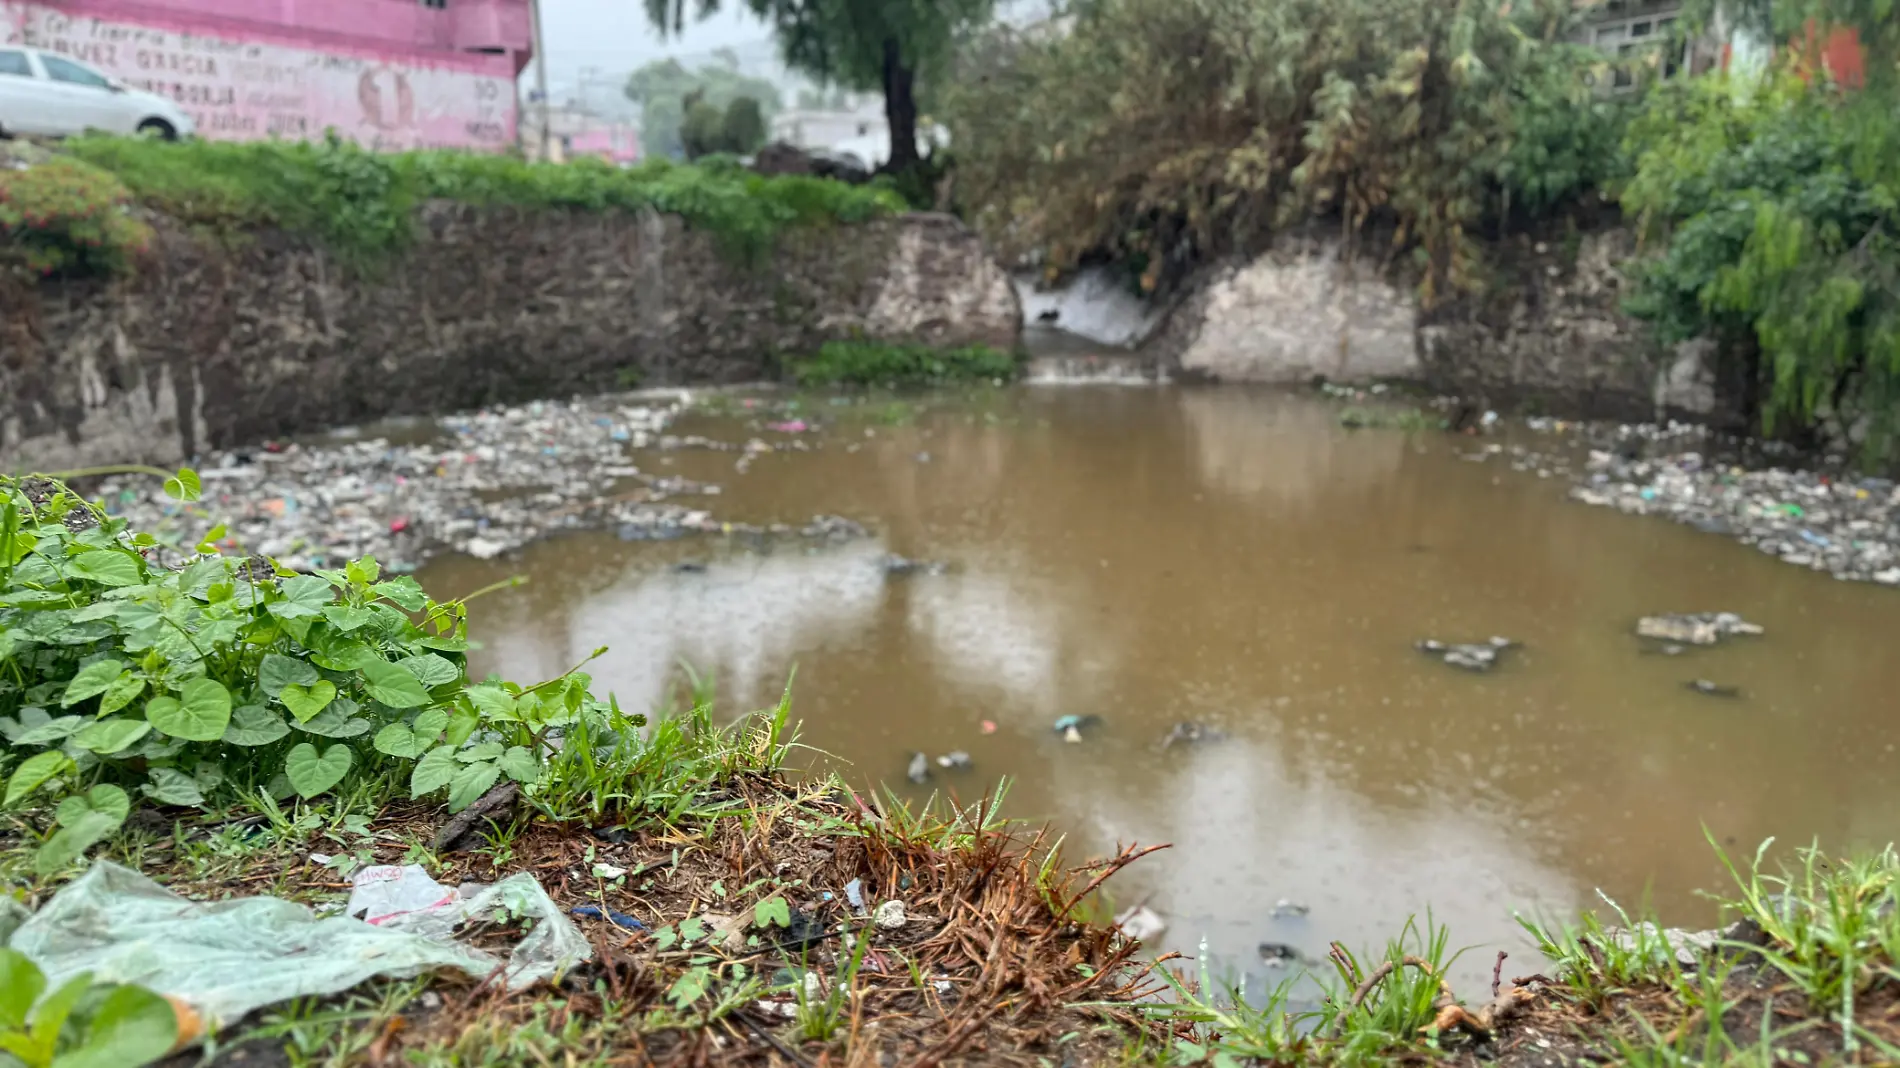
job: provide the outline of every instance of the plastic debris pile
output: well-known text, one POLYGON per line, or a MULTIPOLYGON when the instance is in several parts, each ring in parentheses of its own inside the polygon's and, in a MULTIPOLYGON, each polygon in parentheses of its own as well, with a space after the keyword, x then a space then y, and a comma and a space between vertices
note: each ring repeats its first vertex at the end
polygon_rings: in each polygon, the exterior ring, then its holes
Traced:
POLYGON ((1750 470, 1708 463, 1700 452, 1685 452, 1655 459, 1625 459, 1605 450, 1590 453, 1587 481, 1571 489, 1572 498, 1587 504, 1615 508, 1628 514, 1664 516, 1708 532, 1730 536, 1791 564, 1828 572, 1837 578, 1900 585, 1900 489, 1888 478, 1838 479, 1823 474, 1783 469, 1750 470))
POLYGON ((719 485, 648 473, 634 463, 640 450, 735 449, 734 445, 705 438, 668 435, 665 428, 690 404, 689 394, 681 393, 617 395, 499 407, 441 417, 422 441, 402 443, 378 437, 222 451, 202 461, 203 498, 185 506, 166 497, 154 480, 145 477, 108 479, 98 491, 110 512, 160 536, 169 555, 182 558, 217 523, 226 527, 216 543, 222 551, 262 554, 300 572, 333 566, 372 553, 391 571, 410 571, 438 552, 460 552, 488 560, 561 530, 612 529, 624 540, 663 540, 699 533, 796 535, 832 540, 865 536, 864 527, 847 519, 820 515, 804 526, 730 524, 675 498, 716 496, 719 485))

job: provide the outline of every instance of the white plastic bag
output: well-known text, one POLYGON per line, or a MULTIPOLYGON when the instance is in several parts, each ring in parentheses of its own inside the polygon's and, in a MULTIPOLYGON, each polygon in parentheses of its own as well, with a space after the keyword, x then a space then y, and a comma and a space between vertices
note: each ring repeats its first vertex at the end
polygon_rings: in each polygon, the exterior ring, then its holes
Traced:
POLYGON ((592 955, 586 940, 529 873, 520 873, 466 895, 453 891, 454 905, 424 909, 374 925, 347 916, 318 917, 303 905, 267 896, 201 903, 181 897, 141 873, 100 860, 15 929, 6 943, 40 965, 52 987, 85 970, 99 980, 136 983, 192 1004, 214 1030, 258 1008, 297 997, 338 993, 376 976, 403 977, 447 966, 484 978, 501 969, 511 990, 554 976, 592 955), (452 940, 453 929, 464 919, 505 907, 534 920, 533 929, 506 959, 452 940))

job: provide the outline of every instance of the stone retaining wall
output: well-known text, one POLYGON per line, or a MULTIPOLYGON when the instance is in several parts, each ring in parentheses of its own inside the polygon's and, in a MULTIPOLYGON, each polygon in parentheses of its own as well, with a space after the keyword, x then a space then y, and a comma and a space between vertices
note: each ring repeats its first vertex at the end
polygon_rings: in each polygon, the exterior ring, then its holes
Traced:
POLYGON ((54 470, 117 462, 177 463, 205 450, 394 415, 430 413, 644 384, 754 380, 772 374, 778 359, 843 337, 1015 347, 1022 315, 1009 279, 976 238, 952 217, 926 214, 788 232, 765 262, 744 266, 675 217, 480 208, 437 202, 422 208, 417 246, 366 275, 346 271, 320 248, 280 233, 258 233, 230 251, 165 224, 154 260, 130 280, 0 288, 0 469, 54 470))
POLYGON ((1563 240, 1538 241, 1528 237, 1483 247, 1492 282, 1483 293, 1422 308, 1414 279, 1367 256, 1341 257, 1339 240, 1308 236, 1286 238, 1264 256, 1211 269, 1195 281, 1142 348, 1145 355, 1180 376, 1207 380, 1300 383, 1319 377, 1340 381, 1380 378, 1410 380, 1499 407, 1538 408, 1556 414, 1634 419, 1674 417, 1732 423, 1739 402, 1718 388, 1710 345, 1689 344, 1669 352, 1653 341, 1647 326, 1620 311, 1625 280, 1618 266, 1637 253, 1629 231, 1612 226, 1563 240))

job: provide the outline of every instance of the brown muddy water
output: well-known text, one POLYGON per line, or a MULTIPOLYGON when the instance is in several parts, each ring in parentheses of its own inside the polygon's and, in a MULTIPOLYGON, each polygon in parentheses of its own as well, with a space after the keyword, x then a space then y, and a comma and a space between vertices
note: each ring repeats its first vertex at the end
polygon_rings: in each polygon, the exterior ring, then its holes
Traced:
MULTIPOLYGON (((798 523, 825 512, 862 520, 876 537, 829 547, 713 540, 622 542, 611 534, 562 537, 505 560, 440 559, 421 578, 440 597, 522 572, 532 583, 478 601, 476 671, 542 679, 609 643, 591 671, 629 707, 661 705, 684 660, 714 678, 729 711, 771 704, 795 667, 794 709, 808 743, 847 762, 846 775, 918 798, 940 788, 971 801, 1003 775, 1014 779, 1008 811, 1066 832, 1072 851, 1100 856, 1120 842, 1174 843, 1117 879, 1122 903, 1142 899, 1168 919, 1167 947, 1192 953, 1204 938, 1219 969, 1274 980, 1254 948, 1263 941, 1291 944, 1317 960, 1331 939, 1371 947, 1428 910, 1469 953, 1457 969, 1460 991, 1480 991, 1496 947, 1512 950, 1516 975, 1538 970, 1512 912, 1562 916, 1605 893, 1633 907, 1648 899, 1668 924, 1707 925, 1717 917, 1696 891, 1724 878, 1702 830, 1742 855, 1767 837, 1844 849, 1900 837, 1900 658, 1893 654, 1900 594, 1787 566, 1719 536, 1566 502, 1564 480, 1459 460, 1469 439, 1338 427, 1336 407, 1304 396, 1226 388, 1033 387, 924 410, 855 408, 806 440, 811 451, 767 453, 740 474, 734 452, 638 452, 641 467, 723 484, 709 504, 722 519, 798 523), (1642 613, 1723 609, 1765 624, 1768 635, 1677 658, 1643 654, 1631 628, 1642 613), (1466 674, 1415 652, 1419 637, 1475 642, 1495 633, 1523 641, 1491 675, 1466 674), (974 770, 935 773, 929 788, 904 781, 911 752, 970 752, 974 770), (1222 730, 1226 741, 1159 748, 1171 724, 1190 719, 1222 730), (947 573, 887 577, 884 553, 945 562, 947 573), (1067 713, 1102 717, 1081 744, 1065 744, 1050 724, 1067 713), (1683 688, 1694 677, 1741 687, 1741 699, 1708 698, 1683 688), (1311 906, 1305 917, 1272 914, 1281 899, 1311 906)), ((734 440, 766 436, 739 418, 695 417, 676 429, 734 440)))

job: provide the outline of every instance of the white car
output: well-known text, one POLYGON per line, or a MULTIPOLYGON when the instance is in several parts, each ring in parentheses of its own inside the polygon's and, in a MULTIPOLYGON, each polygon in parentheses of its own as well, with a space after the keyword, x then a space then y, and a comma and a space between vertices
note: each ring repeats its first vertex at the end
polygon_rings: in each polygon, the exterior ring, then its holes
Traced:
POLYGON ((131 88, 117 79, 61 54, 38 49, 0 45, 0 133, 67 137, 90 129, 117 134, 147 134, 170 140, 191 135, 195 129, 191 119, 171 99, 131 88))

